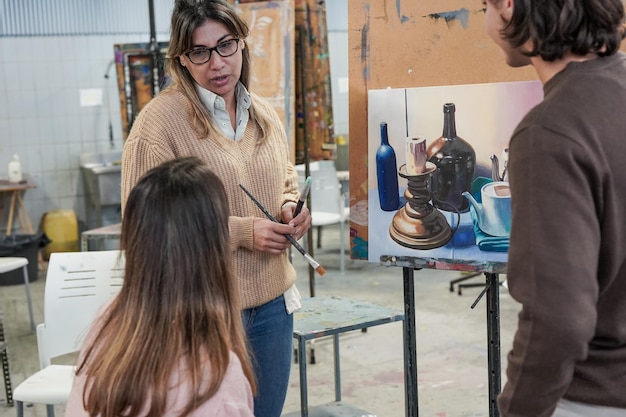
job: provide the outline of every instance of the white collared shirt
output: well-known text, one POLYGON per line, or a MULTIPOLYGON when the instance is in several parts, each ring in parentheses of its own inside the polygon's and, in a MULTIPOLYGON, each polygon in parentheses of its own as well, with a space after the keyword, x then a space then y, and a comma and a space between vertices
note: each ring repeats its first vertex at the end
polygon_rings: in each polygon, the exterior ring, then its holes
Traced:
POLYGON ((250 95, 241 82, 238 82, 235 92, 237 106, 236 115, 236 130, 233 129, 228 111, 225 107, 225 102, 222 97, 196 84, 196 87, 201 100, 209 112, 215 119, 223 133, 228 137, 234 140, 240 139, 243 135, 249 119, 249 108, 251 104, 251 100, 250 95))

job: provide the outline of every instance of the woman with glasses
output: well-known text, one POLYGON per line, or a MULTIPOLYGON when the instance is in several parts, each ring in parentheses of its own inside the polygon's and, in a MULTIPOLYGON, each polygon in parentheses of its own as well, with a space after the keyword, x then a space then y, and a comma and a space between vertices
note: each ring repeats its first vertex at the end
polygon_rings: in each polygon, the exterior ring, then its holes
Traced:
POLYGON ((287 389, 291 363, 293 320, 292 312, 299 306, 300 297, 295 286, 296 273, 288 258, 289 241, 285 237, 288 233, 298 239, 311 227, 310 213, 306 208, 294 218, 293 213, 298 198, 297 173, 289 160, 288 142, 284 128, 276 112, 265 100, 249 91, 250 71, 250 55, 245 41, 249 28, 226 0, 177 0, 172 13, 170 42, 166 62, 166 71, 173 82, 149 103, 138 116, 124 145, 122 165, 122 209, 132 188, 147 170, 167 160, 183 156, 198 156, 222 179, 228 195, 230 209, 229 230, 241 300, 242 320, 248 339, 258 387, 254 408, 256 417, 278 417, 281 413, 287 389), (250 191, 280 223, 269 221, 240 188, 239 183, 250 191))

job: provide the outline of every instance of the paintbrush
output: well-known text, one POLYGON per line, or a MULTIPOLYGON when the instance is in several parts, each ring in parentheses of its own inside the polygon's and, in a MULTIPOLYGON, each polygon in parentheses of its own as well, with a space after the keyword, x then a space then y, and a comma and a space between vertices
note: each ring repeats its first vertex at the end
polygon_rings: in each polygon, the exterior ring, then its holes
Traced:
MULTIPOLYGON (((314 268, 319 275, 322 276, 326 273, 326 270, 308 254, 304 248, 297 242, 293 236, 286 234, 285 236, 290 242, 305 258, 312 268, 314 268)), ((261 203, 246 189, 243 185, 239 184, 240 188, 244 191, 263 213, 272 221, 278 223, 277 219, 273 217, 261 203)))
POLYGON ((293 214, 293 217, 296 217, 301 211, 306 201, 308 195, 310 191, 311 187, 312 180, 310 176, 306 178, 304 188, 297 203, 297 205, 293 214))

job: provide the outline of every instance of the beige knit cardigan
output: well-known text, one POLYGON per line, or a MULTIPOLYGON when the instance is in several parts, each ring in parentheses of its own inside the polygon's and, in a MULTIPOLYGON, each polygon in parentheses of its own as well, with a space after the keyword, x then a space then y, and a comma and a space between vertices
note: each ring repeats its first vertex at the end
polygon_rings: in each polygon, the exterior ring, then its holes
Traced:
POLYGON ((198 138, 192 127, 189 100, 179 91, 160 94, 151 100, 139 114, 124 145, 122 160, 122 212, 131 189, 146 171, 170 159, 186 156, 198 156, 222 179, 229 199, 230 215, 229 221, 230 239, 243 309, 261 305, 281 295, 295 282, 296 273, 288 258, 287 250, 279 256, 253 250, 253 218, 266 218, 239 186, 240 183, 253 194, 275 218, 280 219, 280 209, 286 201, 298 201, 297 173, 289 160, 288 142, 283 126, 274 109, 258 96, 252 95, 253 105, 264 109, 271 117, 271 130, 263 141, 259 141, 261 130, 256 122, 250 120, 242 138, 236 141, 219 134, 214 137, 198 138))

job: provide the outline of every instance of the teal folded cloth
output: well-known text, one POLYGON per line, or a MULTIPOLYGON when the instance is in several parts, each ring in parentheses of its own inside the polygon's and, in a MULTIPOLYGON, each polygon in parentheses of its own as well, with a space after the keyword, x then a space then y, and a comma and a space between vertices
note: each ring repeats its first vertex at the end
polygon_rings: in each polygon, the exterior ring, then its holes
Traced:
POLYGON ((470 211, 473 223, 474 228, 474 232, 476 239, 476 244, 481 251, 502 252, 507 252, 509 247, 509 236, 502 237, 498 237, 490 235, 484 232, 478 225, 477 216, 475 210, 470 206, 470 211))
MULTIPOLYGON (((481 251, 502 252, 507 252, 509 248, 509 236, 499 237, 493 236, 486 233, 478 226, 478 217, 474 208, 470 206, 470 212, 474 228, 474 232, 476 239, 476 244, 481 251)), ((486 177, 477 177, 473 182, 471 188, 471 193, 478 203, 482 203, 480 191, 483 185, 492 181, 492 180, 486 177)))

